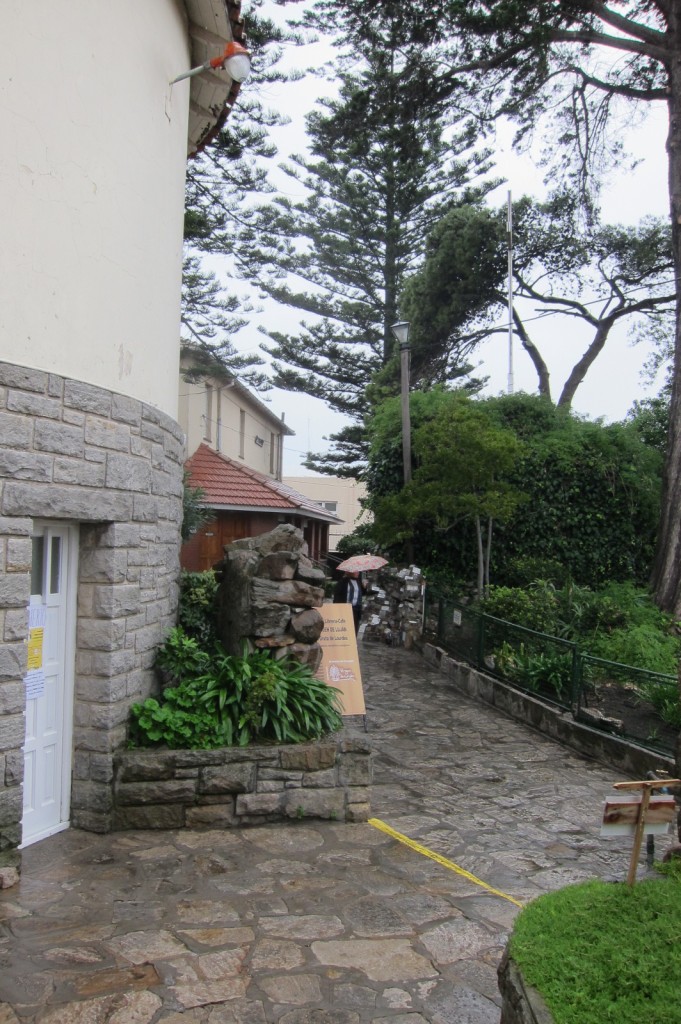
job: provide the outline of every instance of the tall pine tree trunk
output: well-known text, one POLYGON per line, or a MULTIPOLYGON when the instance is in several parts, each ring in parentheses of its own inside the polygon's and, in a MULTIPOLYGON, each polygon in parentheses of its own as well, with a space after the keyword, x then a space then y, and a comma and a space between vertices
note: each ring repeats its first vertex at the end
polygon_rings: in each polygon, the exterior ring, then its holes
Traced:
POLYGON ((485 596, 484 592, 485 566, 484 549, 482 535, 482 530, 480 517, 476 515, 475 522, 478 555, 477 566, 477 594, 478 600, 482 600, 485 596))
POLYGON ((492 539, 493 527, 493 521, 491 517, 488 519, 487 542, 485 554, 484 569, 484 595, 487 599, 489 595, 490 581, 490 566, 492 539))
MULTIPOLYGON (((651 581, 656 602, 660 608, 676 615, 681 614, 681 296, 681 61, 677 59, 670 63, 669 126, 667 145, 669 160, 669 186, 671 209, 672 239, 674 255, 677 298, 676 330, 670 414, 660 522, 656 553, 651 581)), ((681 55, 681 0, 672 0, 669 6, 669 34, 675 40, 674 51, 681 55)))

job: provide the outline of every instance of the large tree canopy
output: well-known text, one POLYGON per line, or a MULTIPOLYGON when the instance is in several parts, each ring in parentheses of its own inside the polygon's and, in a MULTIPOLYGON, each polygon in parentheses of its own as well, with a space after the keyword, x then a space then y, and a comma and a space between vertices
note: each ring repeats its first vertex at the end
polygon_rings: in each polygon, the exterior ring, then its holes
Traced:
MULTIPOLYGON (((479 197, 483 189, 476 184, 487 166, 487 154, 473 148, 475 133, 471 121, 452 115, 431 85, 427 49, 413 41, 413 20, 403 3, 387 2, 376 12, 370 37, 361 42, 351 70, 341 68, 339 98, 321 103, 306 121, 311 156, 291 158, 285 169, 302 200, 280 196, 257 210, 257 220, 243 228, 240 241, 252 244, 252 259, 245 273, 266 295, 307 315, 299 330, 292 334, 273 328, 264 347, 274 359, 274 384, 316 396, 361 424, 370 404, 366 390, 374 375, 392 361, 395 344, 390 327, 398 318, 398 297, 405 277, 419 265, 428 228, 454 203, 479 197)), ((340 460, 348 456, 346 431, 340 438, 340 460)), ((358 464, 350 462, 341 471, 354 474, 358 464)), ((456 376, 463 368, 449 365, 448 376, 456 376)), ((312 465, 326 469, 322 458, 312 465)))
MULTIPOLYGON (((417 0, 410 5, 414 39, 428 42, 432 74, 443 97, 449 95, 459 109, 463 92, 482 123, 504 114, 516 118, 520 138, 549 114, 555 144, 546 151, 554 173, 560 165, 588 198, 589 184, 598 183, 599 173, 621 155, 620 133, 612 121, 626 111, 631 122, 632 106, 664 102, 669 116, 668 154, 671 225, 677 297, 681 278, 681 2, 675 0, 466 0, 417 0)), ((677 298, 673 377, 662 514, 653 579, 656 600, 663 609, 681 613, 681 421, 681 307, 677 298)), ((381 0, 319 0, 313 5, 321 20, 345 19, 355 37, 371 33, 371 23, 381 9, 381 0)))
MULTIPOLYGON (((568 409, 584 376, 603 349, 614 327, 624 320, 640 340, 672 326, 675 296, 669 222, 649 217, 636 227, 594 224, 586 227, 577 224, 578 209, 563 192, 540 204, 526 198, 513 203, 513 329, 535 368, 539 394, 552 399, 549 368, 535 334, 538 323, 558 317, 580 327, 572 344, 574 364, 555 403, 568 409)), ((468 359, 479 342, 508 330, 500 324, 507 301, 508 241, 506 209, 496 212, 481 204, 450 210, 429 236, 424 265, 407 283, 401 309, 411 324, 415 365, 435 366, 454 357, 468 359)))
POLYGON ((369 506, 376 516, 374 536, 399 559, 406 541, 412 540, 415 557, 425 570, 444 568, 466 583, 480 575, 480 528, 474 516, 489 517, 496 522, 489 575, 493 583, 505 584, 555 573, 584 585, 597 586, 609 580, 645 580, 650 568, 659 513, 662 455, 645 423, 604 424, 585 421, 552 405, 544 397, 518 394, 486 399, 466 399, 465 395, 437 390, 413 393, 414 473, 412 486, 402 487, 399 402, 394 398, 380 405, 370 425, 371 443, 368 472, 369 506), (506 443, 510 434, 515 446, 506 443))

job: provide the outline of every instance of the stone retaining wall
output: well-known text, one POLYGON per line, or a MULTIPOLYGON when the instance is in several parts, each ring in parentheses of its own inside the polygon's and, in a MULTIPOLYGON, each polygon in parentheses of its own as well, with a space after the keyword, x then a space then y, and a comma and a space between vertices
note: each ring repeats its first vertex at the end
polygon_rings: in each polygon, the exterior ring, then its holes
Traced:
POLYGON ((111 827, 112 753, 125 742, 130 704, 148 697, 158 686, 153 668, 156 650, 174 623, 177 611, 184 437, 178 424, 159 410, 140 401, 86 383, 18 365, 0 361, 0 865, 19 865, 20 858, 26 698, 23 678, 26 670, 31 564, 31 535, 35 519, 79 527, 79 546, 75 656, 67 671, 73 682, 71 825, 103 833, 111 827))
POLYGON ((542 702, 449 656, 443 649, 426 643, 423 650, 425 660, 446 675, 454 687, 477 700, 491 705, 538 730, 545 735, 612 768, 637 778, 646 778, 648 772, 662 770, 675 774, 673 758, 652 752, 620 737, 593 728, 575 720, 570 713, 542 702))
POLYGON ((424 580, 420 569, 412 566, 398 570, 387 566, 371 576, 371 586, 363 600, 362 624, 359 631, 360 638, 379 640, 387 644, 411 649, 420 641, 422 633, 424 580))
POLYGON ((369 816, 372 770, 371 751, 368 739, 359 733, 346 730, 320 741, 286 746, 257 746, 223 748, 207 751, 185 750, 120 750, 114 758, 114 829, 222 828, 301 818, 318 818, 352 822, 366 821, 369 816))
POLYGON ((526 985, 518 967, 506 951, 498 967, 498 983, 503 1002, 500 1024, 554 1024, 554 1019, 541 996, 536 990, 526 985))

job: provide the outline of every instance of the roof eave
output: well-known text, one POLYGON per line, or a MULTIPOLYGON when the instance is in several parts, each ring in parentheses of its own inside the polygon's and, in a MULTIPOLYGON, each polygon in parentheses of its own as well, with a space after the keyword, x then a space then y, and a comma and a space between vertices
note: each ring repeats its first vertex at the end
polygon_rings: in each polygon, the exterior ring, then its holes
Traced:
MULTIPOLYGON (((195 68, 222 54, 229 42, 235 41, 246 45, 244 24, 240 8, 240 0, 183 0, 188 20, 188 30, 191 47, 191 66, 195 68)), ((188 136, 188 156, 194 156, 212 141, 222 128, 239 93, 240 84, 234 81, 226 70, 207 70, 190 79, 190 94, 188 136)))

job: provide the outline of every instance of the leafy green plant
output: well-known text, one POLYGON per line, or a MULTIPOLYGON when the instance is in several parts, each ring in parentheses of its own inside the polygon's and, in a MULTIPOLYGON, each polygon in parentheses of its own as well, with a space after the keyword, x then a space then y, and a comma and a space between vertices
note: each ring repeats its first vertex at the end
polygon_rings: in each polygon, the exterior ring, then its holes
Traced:
POLYGON ((165 678, 173 682, 193 679, 207 671, 211 660, 206 650, 202 648, 196 639, 188 635, 180 625, 171 630, 163 646, 158 650, 155 662, 156 667, 164 674, 165 678))
POLYGON ((489 594, 481 605, 482 611, 497 618, 540 632, 549 633, 555 627, 558 604, 555 588, 545 582, 538 581, 531 589, 527 589, 495 586, 490 587, 489 594))
POLYGON ((537 651, 527 650, 525 644, 521 642, 516 648, 506 642, 495 654, 495 666, 503 676, 522 688, 531 692, 536 692, 543 688, 553 690, 559 698, 570 689, 572 677, 572 654, 553 651, 537 651))
POLYGON ((216 617, 218 582, 214 570, 209 570, 202 572, 194 572, 182 571, 180 579, 178 622, 187 635, 197 640, 200 645, 207 649, 217 641, 216 626, 216 617))
POLYGON ((637 688, 642 697, 655 708, 661 719, 670 726, 681 730, 681 705, 677 682, 656 682, 650 681, 637 688))
POLYGON ((241 746, 252 742, 275 741, 281 743, 295 743, 314 738, 338 729, 342 723, 339 691, 316 678, 309 668, 292 659, 274 660, 268 651, 260 651, 239 658, 225 655, 214 671, 203 680, 205 684, 204 702, 212 704, 224 724, 241 746))
POLYGON ((167 686, 160 699, 150 698, 131 707, 130 742, 133 746, 165 745, 170 747, 208 749, 219 746, 244 745, 254 742, 295 743, 317 738, 340 728, 342 721, 339 691, 316 678, 309 668, 292 659, 275 660, 268 651, 258 651, 240 656, 229 655, 219 643, 208 653, 178 626, 172 631, 157 657, 157 663, 174 685, 167 686))
POLYGON ((129 737, 129 745, 134 747, 165 746, 174 749, 209 749, 230 744, 228 734, 219 718, 201 703, 202 686, 195 680, 185 680, 176 686, 166 688, 160 700, 150 698, 131 707, 129 737))
POLYGON ((652 625, 644 624, 624 629, 616 629, 609 633, 598 633, 592 636, 588 643, 589 652, 599 658, 627 666, 645 669, 652 672, 671 675, 676 673, 681 645, 679 638, 664 632, 652 625))

